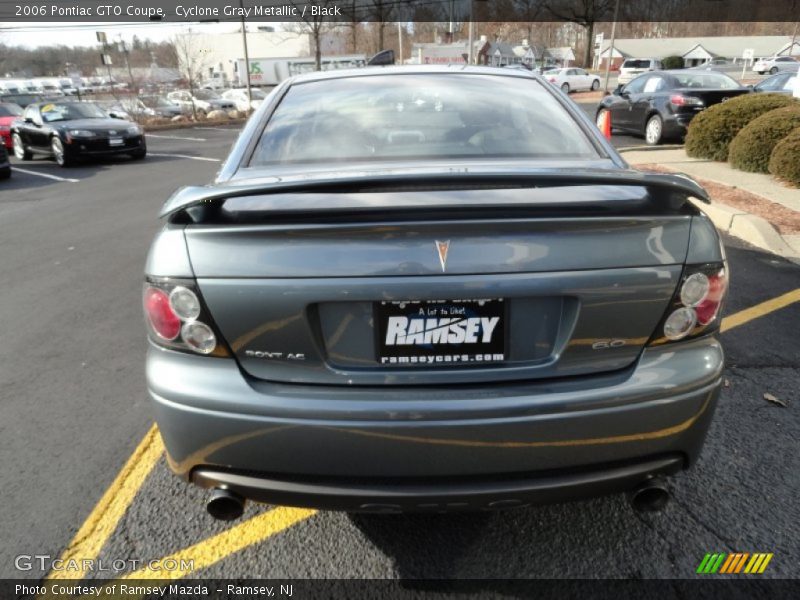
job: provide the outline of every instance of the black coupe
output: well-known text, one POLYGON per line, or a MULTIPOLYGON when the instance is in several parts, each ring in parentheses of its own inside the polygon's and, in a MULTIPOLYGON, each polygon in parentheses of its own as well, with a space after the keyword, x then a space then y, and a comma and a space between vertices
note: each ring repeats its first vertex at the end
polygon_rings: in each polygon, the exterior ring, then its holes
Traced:
POLYGON ((80 158, 123 154, 127 154, 136 160, 146 157, 146 141, 142 129, 133 122, 112 118, 95 104, 71 101, 59 102, 37 103, 27 106, 21 118, 13 123, 11 130, 15 156, 21 160, 30 160, 34 154, 51 155, 62 168, 71 165, 80 158))
POLYGON ((743 86, 727 75, 713 71, 671 70, 667 71, 655 71, 643 74, 623 86, 619 86, 612 95, 607 96, 601 101, 596 114, 598 125, 605 118, 604 113, 611 112, 611 125, 613 129, 645 136, 646 144, 655 145, 666 139, 680 139, 685 135, 687 126, 696 114, 708 107, 742 94, 750 93, 751 89, 743 86))

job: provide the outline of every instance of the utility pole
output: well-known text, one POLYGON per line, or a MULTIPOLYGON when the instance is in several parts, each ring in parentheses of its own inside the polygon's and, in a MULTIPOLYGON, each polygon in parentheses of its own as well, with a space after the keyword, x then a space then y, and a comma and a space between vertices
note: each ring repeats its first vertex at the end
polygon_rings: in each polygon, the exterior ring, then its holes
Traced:
POLYGON ((399 53, 400 64, 403 65, 403 42, 402 25, 400 21, 397 24, 398 31, 399 53))
POLYGON ((467 64, 472 65, 474 61, 474 41, 473 4, 473 0, 468 0, 469 4, 469 12, 468 35, 468 43, 467 64))
MULTIPOLYGON (((252 109, 252 96, 250 74, 249 56, 245 20, 244 16, 242 16, 241 21, 243 46, 244 50, 247 95, 248 99, 248 103, 247 114, 249 114, 252 109)), ((242 9, 242 15, 244 15, 244 0, 240 0, 240 6, 242 9)))
MULTIPOLYGON (((617 22, 619 6, 619 0, 616 0, 614 12, 609 50, 609 55, 607 58, 604 87, 604 90, 607 94, 608 90, 611 60, 612 62, 613 57, 615 42, 615 33, 617 22)), ((602 53, 602 47, 601 49, 601 55, 602 53)))

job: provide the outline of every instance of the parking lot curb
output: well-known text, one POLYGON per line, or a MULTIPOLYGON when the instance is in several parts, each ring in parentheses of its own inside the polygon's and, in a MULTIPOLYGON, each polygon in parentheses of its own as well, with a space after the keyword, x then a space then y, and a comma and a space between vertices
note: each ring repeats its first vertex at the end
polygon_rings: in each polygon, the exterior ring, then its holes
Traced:
POLYGON ((717 228, 754 246, 796 262, 800 262, 800 236, 786 236, 787 240, 765 219, 719 202, 712 202, 712 204, 706 204, 697 200, 692 200, 693 204, 708 216, 717 228), (794 246, 789 242, 796 242, 794 246))

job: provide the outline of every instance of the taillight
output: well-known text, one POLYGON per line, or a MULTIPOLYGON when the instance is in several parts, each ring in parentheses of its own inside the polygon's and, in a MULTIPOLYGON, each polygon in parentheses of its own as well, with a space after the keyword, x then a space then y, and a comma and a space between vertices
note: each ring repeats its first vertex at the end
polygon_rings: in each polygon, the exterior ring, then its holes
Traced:
POLYGON ((686 267, 679 287, 651 342, 652 345, 681 340, 705 334, 715 330, 719 327, 719 316, 728 286, 726 265, 720 263, 701 265, 692 265, 686 267))
POLYGON ((189 351, 205 355, 230 356, 215 329, 209 313, 204 307, 199 293, 193 281, 167 278, 151 278, 145 283, 143 301, 145 315, 151 340, 157 344, 174 350, 189 351))
POLYGON ((675 106, 702 106, 704 105, 703 101, 699 98, 691 96, 686 96, 678 94, 670 95, 670 103, 675 106))

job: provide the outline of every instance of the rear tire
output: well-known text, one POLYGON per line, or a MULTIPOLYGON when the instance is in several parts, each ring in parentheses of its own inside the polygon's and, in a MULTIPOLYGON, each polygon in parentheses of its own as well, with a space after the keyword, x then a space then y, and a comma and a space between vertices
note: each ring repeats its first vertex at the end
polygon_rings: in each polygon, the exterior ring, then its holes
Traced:
POLYGON ((770 69, 769 73, 770 75, 774 75, 778 73, 779 69, 776 67, 774 67, 770 69))
POLYGON ((600 81, 596 79, 592 81, 591 88, 592 91, 596 91, 599 89, 600 85, 600 81))
POLYGON ((663 121, 659 115, 655 114, 648 119, 645 128, 645 140, 647 144, 653 146, 657 145, 662 141, 663 135, 663 121))
POLYGON ((561 89, 565 94, 569 94, 570 92, 570 87, 568 83, 564 83, 561 85, 561 89))
POLYGON ((10 178, 11 174, 11 167, 7 167, 3 169, 0 169, 0 180, 2 180, 10 178))
POLYGON ((13 148, 14 154, 17 159, 27 161, 32 159, 32 153, 25 147, 23 142, 19 134, 15 133, 12 137, 13 148))

